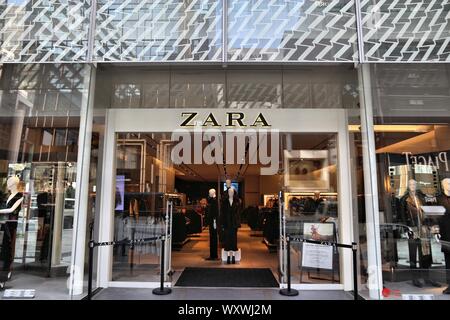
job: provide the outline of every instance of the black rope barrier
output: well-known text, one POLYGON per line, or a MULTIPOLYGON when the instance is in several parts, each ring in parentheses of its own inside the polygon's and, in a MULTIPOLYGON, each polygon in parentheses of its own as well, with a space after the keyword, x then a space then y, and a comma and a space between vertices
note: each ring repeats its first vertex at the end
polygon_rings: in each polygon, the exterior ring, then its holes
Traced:
POLYGON ((92 240, 89 241, 89 247, 88 276, 88 291, 87 300, 92 300, 92 287, 94 251, 96 247, 106 246, 129 245, 133 247, 136 245, 144 245, 150 242, 161 240, 161 257, 160 261, 161 275, 160 287, 153 290, 153 293, 157 295, 166 295, 171 293, 173 291, 169 288, 165 288, 164 285, 165 261, 165 246, 166 236, 159 236, 155 237, 145 238, 140 239, 128 240, 113 241, 103 242, 96 242, 92 240))
POLYGON ((158 240, 162 238, 162 236, 158 236, 158 237, 145 238, 141 239, 131 240, 122 240, 118 241, 102 242, 94 243, 95 248, 96 247, 102 246, 106 246, 127 245, 135 245, 146 244, 149 242, 158 240))
POLYGON ((280 294, 286 296, 294 296, 298 295, 298 290, 292 289, 291 285, 290 246, 291 241, 296 242, 305 243, 309 243, 321 245, 331 246, 336 248, 352 249, 352 257, 353 279, 353 290, 354 300, 358 300, 358 289, 357 266, 357 253, 358 245, 354 241, 351 245, 347 244, 342 244, 334 242, 326 241, 321 241, 306 239, 299 237, 291 237, 287 236, 286 239, 287 261, 287 289, 280 289, 280 294))

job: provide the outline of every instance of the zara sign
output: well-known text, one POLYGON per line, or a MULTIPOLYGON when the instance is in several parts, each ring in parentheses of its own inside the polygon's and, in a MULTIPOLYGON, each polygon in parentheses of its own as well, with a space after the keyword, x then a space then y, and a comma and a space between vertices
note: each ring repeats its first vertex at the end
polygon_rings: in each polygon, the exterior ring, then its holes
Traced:
POLYGON ((174 164, 205 164, 209 165, 236 164, 261 164, 260 175, 275 175, 279 169, 279 145, 280 141, 279 130, 273 129, 264 116, 262 112, 253 115, 249 122, 244 112, 227 112, 216 115, 212 112, 203 113, 197 112, 181 112, 182 121, 179 128, 174 130, 171 135, 173 146, 171 153, 171 159, 174 164))
POLYGON ((189 127, 193 128, 197 126, 206 127, 211 127, 218 128, 224 126, 229 128, 244 127, 250 126, 251 127, 256 127, 267 128, 271 126, 267 121, 263 114, 259 113, 256 118, 252 118, 250 122, 247 123, 246 115, 242 112, 226 112, 226 116, 225 123, 221 123, 220 118, 216 116, 211 112, 204 118, 200 117, 198 112, 182 112, 180 116, 184 119, 180 125, 180 127, 188 128, 189 127))

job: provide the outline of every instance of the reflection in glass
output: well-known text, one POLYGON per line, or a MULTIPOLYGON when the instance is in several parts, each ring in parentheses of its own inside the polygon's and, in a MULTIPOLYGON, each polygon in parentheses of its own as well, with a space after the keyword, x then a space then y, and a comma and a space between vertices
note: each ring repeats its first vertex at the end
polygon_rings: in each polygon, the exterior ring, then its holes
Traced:
POLYGON ((114 222, 114 240, 123 242, 114 247, 112 272, 113 271, 112 281, 159 281, 160 256, 161 252, 160 241, 149 241, 144 244, 132 245, 124 242, 132 240, 145 239, 163 235, 165 231, 165 205, 167 200, 165 191, 174 192, 173 187, 164 184, 165 179, 167 179, 168 171, 173 171, 170 167, 170 163, 165 163, 160 144, 151 134, 117 134, 116 165, 116 174, 114 222))
POLYGON ((445 248, 446 235, 445 222, 449 214, 446 206, 445 179, 450 177, 449 165, 450 135, 450 80, 448 76, 449 68, 438 65, 394 65, 378 65, 371 68, 372 85, 371 89, 374 96, 374 118, 378 175, 382 261, 383 279, 385 286, 393 290, 400 290, 403 294, 414 293, 441 295, 449 280, 446 274, 450 257, 445 248))
MULTIPOLYGON (((337 134, 288 134, 286 138, 290 147, 284 150, 284 181, 285 185, 284 200, 286 220, 286 235, 320 241, 326 241, 339 242, 339 222, 337 176, 337 149, 336 140, 337 134)), ((334 248, 311 244, 295 242, 291 244, 291 270, 294 283, 340 283, 340 251, 334 248), (317 250, 327 251, 322 257, 319 266, 310 259, 320 251, 317 250)))
POLYGON ((13 194, 7 183, 10 176, 19 178, 18 191, 23 194, 23 201, 17 215, 13 219, 17 221, 14 237, 10 239, 10 246, 13 259, 12 276, 5 284, 11 288, 35 288, 38 295, 50 292, 60 299, 69 299, 67 284, 68 270, 71 262, 74 227, 75 194, 77 189, 77 165, 80 112, 85 79, 87 69, 77 64, 65 65, 24 65, 4 65, 1 70, 0 97, 0 204, 3 208, 8 206, 8 198, 13 194))

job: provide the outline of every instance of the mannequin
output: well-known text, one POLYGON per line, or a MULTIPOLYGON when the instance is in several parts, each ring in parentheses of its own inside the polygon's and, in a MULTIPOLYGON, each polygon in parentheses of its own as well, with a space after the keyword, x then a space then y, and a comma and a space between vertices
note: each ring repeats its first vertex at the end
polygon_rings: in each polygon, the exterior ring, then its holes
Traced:
POLYGON ((235 264, 235 255, 238 250, 237 245, 237 232, 239 225, 239 200, 235 191, 233 187, 230 187, 227 193, 227 197, 224 198, 222 202, 222 208, 220 218, 220 224, 223 231, 224 250, 227 252, 227 264, 231 263, 235 264))
POLYGON ((439 220, 440 239, 441 245, 441 250, 444 254, 445 261, 446 275, 447 288, 442 292, 445 294, 450 294, 450 178, 446 178, 441 181, 442 190, 442 194, 437 198, 438 205, 443 206, 446 210, 444 215, 439 220))
POLYGON ((20 181, 19 178, 14 176, 9 178, 7 181, 7 189, 11 192, 4 205, 5 209, 0 209, 0 218, 2 221, 0 224, 1 230, 3 234, 2 245, 0 255, 1 264, 0 267, 0 290, 4 289, 5 283, 11 276, 11 266, 14 258, 14 254, 16 235, 18 215, 21 209, 21 205, 23 201, 23 194, 19 192, 19 185, 20 181))
POLYGON ((210 244, 210 256, 205 260, 218 260, 218 239, 217 228, 218 210, 218 206, 216 194, 216 189, 210 189, 208 195, 206 210, 206 222, 209 228, 210 244))
POLYGON ((221 196, 221 200, 222 200, 228 197, 228 191, 231 187, 232 189, 232 181, 230 179, 226 179, 225 184, 225 189, 222 195, 221 196))
POLYGON ((7 189, 11 192, 6 202, 6 209, 0 210, 0 217, 3 219, 5 215, 9 215, 7 220, 17 220, 19 212, 21 208, 21 204, 23 200, 23 194, 18 191, 19 187, 20 179, 14 175, 7 180, 7 189))
POLYGON ((408 180, 408 189, 400 201, 400 211, 399 216, 402 217, 402 223, 404 223, 413 230, 408 234, 409 238, 408 242, 409 254, 410 268, 417 271, 413 273, 413 285, 417 287, 423 287, 426 283, 436 287, 440 287, 440 284, 430 279, 429 274, 429 269, 432 263, 431 250, 431 234, 430 227, 425 224, 425 217, 421 207, 425 204, 425 196, 421 191, 417 189, 417 182, 413 179, 408 180), (418 254, 420 270, 417 270, 417 256, 418 254))

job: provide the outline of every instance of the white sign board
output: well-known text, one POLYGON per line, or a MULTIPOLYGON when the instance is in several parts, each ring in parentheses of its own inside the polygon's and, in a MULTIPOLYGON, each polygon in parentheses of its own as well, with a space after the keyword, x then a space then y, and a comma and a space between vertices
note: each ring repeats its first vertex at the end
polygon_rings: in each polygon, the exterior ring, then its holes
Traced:
POLYGON ((402 294, 402 300, 434 300, 434 295, 432 294, 402 294))
MULTIPOLYGON (((215 128, 221 130, 231 129, 227 126, 229 113, 234 111, 227 109, 203 109, 193 108, 187 109, 173 108, 167 109, 137 109, 130 112, 130 109, 109 109, 109 117, 113 118, 115 130, 117 132, 172 132, 176 129, 186 128, 194 131, 194 127, 188 127, 180 126, 189 118, 186 113, 195 114, 195 117, 189 121, 189 125, 203 124, 205 121, 210 120, 212 115, 217 123, 218 127, 207 126, 202 129, 215 128)), ((339 132, 340 126, 346 129, 345 124, 347 111, 343 109, 328 109, 324 110, 316 109, 283 109, 282 111, 269 109, 245 109, 236 112, 245 112, 242 124, 247 128, 261 129, 261 126, 251 127, 260 114, 262 114, 270 127, 263 127, 267 129, 275 129, 285 132, 339 132)), ((239 125, 233 129, 242 129, 239 125)))
POLYGON ((302 266, 307 267, 332 270, 333 266, 333 247, 331 246, 316 244, 307 243, 303 243, 302 260, 302 266))
POLYGON ((31 299, 35 297, 35 290, 33 289, 9 289, 5 290, 3 297, 5 299, 31 299))

